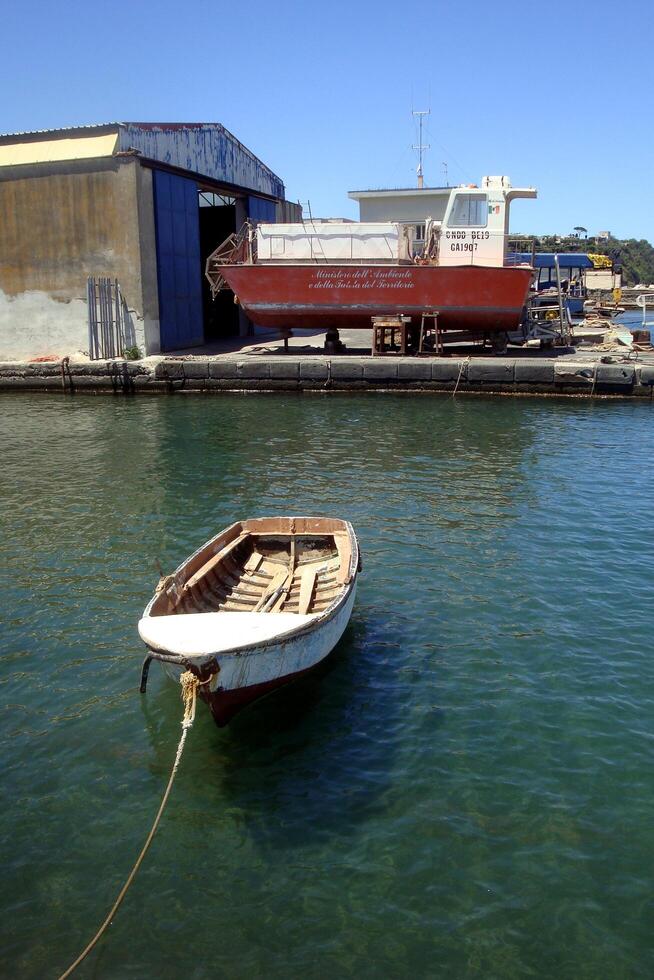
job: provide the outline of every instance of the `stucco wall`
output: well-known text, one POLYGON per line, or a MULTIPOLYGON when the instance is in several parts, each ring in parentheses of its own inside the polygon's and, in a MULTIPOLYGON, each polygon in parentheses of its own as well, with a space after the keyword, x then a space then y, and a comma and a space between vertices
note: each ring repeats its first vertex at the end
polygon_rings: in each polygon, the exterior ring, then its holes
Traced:
POLYGON ((79 350, 88 350, 87 303, 79 298, 66 302, 54 300, 47 293, 40 291, 28 291, 10 297, 0 289, 0 361, 31 358, 43 355, 70 355, 79 350))
MULTIPOLYGON (((36 356, 43 353, 67 354, 88 348, 86 317, 86 283, 88 275, 117 278, 134 318, 138 344, 143 345, 143 297, 137 173, 140 167, 136 160, 105 160, 3 169, 0 188, 0 355, 36 356)), ((156 318, 156 293, 153 300, 150 289, 148 308, 151 318, 156 318)), ((147 209, 147 187, 140 205, 141 212, 147 209)))

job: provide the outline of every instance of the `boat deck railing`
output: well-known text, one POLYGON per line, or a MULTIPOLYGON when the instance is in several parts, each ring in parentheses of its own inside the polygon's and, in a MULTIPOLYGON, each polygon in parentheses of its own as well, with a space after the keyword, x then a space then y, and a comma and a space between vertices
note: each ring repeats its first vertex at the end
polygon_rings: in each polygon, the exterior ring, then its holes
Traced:
POLYGON ((535 244, 534 240, 520 240, 511 238, 507 240, 507 248, 505 258, 505 265, 509 266, 524 265, 525 261, 525 255, 530 255, 529 264, 534 268, 535 256, 535 244))

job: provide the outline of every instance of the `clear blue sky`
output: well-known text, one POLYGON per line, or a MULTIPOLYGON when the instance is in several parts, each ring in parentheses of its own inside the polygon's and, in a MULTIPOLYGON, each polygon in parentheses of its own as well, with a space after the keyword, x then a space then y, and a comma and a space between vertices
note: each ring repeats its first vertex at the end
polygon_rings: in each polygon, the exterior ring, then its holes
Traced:
POLYGON ((652 181, 654 142, 652 111, 654 36, 652 5, 644 0, 520 3, 511 0, 403 3, 389 0, 241 2, 146 0, 60 0, 5 0, 1 7, 0 132, 12 132, 111 121, 220 121, 285 180, 288 198, 311 202, 313 214, 357 217, 357 206, 346 197, 348 189, 414 185, 416 161, 411 145, 416 139, 410 108, 432 108, 425 140, 432 145, 425 158, 426 184, 443 185, 446 161, 450 183, 478 181, 483 174, 508 174, 515 185, 536 185, 540 200, 515 203, 511 230, 562 234, 581 224, 592 233, 605 228, 617 236, 654 239, 652 181))

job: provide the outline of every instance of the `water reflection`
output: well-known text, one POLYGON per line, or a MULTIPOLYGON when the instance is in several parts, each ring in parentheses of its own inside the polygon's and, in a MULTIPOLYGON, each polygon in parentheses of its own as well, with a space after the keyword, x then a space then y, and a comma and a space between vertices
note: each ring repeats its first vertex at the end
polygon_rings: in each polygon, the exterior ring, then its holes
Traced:
MULTIPOLYGON (((144 476, 160 495, 178 546, 173 562, 216 528, 238 516, 291 512, 347 513, 363 528, 378 520, 386 535, 411 535, 410 525, 417 521, 456 528, 461 521, 479 517, 487 528, 510 519, 524 483, 524 458, 535 437, 530 415, 515 401, 485 401, 478 412, 451 398, 384 396, 371 400, 348 396, 263 396, 254 397, 232 396, 204 400, 179 400, 172 409, 169 401, 157 400, 150 409, 149 440, 159 440, 159 447, 147 461, 144 476)), ((173 544, 168 534, 163 544, 167 559, 173 544)))

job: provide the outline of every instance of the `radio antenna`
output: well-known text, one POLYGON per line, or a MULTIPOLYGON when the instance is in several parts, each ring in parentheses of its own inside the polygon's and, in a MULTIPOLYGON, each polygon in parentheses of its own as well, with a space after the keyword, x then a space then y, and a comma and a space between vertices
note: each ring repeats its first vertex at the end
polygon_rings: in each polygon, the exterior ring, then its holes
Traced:
POLYGON ((429 115, 432 110, 412 110, 412 116, 418 117, 419 125, 419 143, 412 146, 413 150, 418 150, 419 156, 419 161, 417 169, 417 184, 418 188, 423 188, 424 183, 423 176, 423 151, 430 149, 430 145, 424 144, 422 140, 423 126, 423 117, 429 115))

